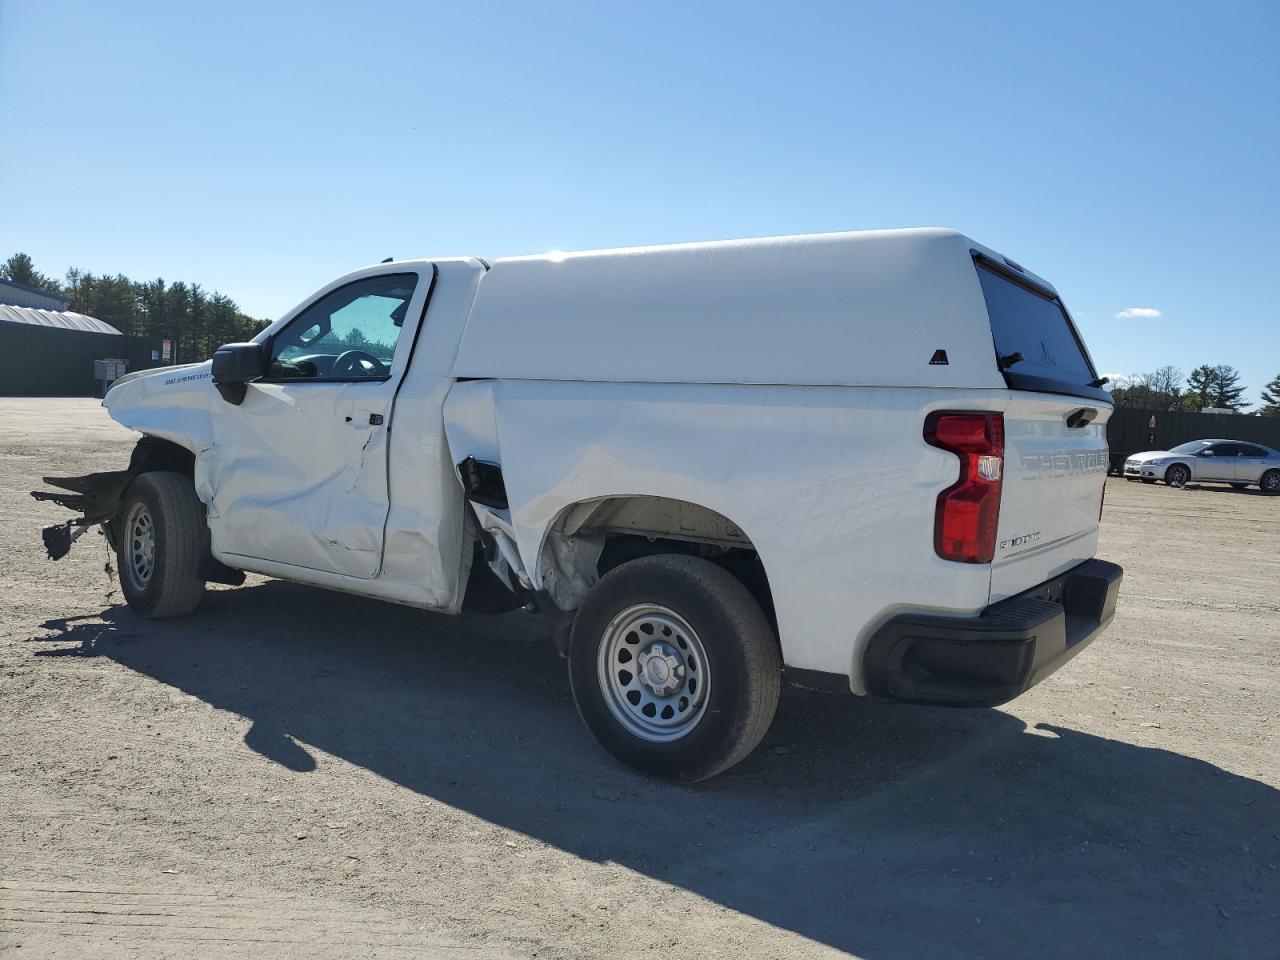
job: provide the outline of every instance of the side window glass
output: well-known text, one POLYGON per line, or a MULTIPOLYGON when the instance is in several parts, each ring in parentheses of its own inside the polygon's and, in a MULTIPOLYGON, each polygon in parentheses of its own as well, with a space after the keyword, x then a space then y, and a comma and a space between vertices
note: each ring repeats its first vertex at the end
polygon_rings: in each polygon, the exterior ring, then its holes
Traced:
POLYGON ((1243 457, 1258 458, 1266 457, 1266 452, 1260 448, 1248 445, 1241 445, 1239 449, 1240 451, 1239 455, 1243 457))
POLYGON ((418 279, 416 273, 377 276, 359 280, 331 292, 304 310, 273 339, 268 380, 338 380, 342 381, 383 380, 389 378, 394 353, 418 279))

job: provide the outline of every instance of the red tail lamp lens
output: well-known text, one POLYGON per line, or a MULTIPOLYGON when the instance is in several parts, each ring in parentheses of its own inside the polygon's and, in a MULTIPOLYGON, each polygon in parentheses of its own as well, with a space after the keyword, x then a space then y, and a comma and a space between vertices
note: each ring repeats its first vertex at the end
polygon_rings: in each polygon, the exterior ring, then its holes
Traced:
POLYGON ((944 559, 969 563, 988 563, 992 561, 995 549, 1003 473, 1004 427, 1002 413, 936 412, 925 419, 924 438, 929 444, 955 454, 960 460, 959 480, 938 496, 935 518, 934 543, 937 554, 944 559))

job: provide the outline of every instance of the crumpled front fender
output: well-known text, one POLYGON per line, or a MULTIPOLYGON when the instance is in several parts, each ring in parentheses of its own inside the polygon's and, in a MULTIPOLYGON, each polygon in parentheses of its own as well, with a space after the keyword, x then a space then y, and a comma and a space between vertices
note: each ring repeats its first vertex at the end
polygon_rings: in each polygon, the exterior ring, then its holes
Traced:
POLYGON ((213 445, 212 404, 223 403, 211 381, 211 361, 203 363, 144 372, 139 376, 131 375, 117 382, 103 399, 103 405, 114 420, 131 429, 178 444, 196 455, 213 445))
POLYGON ((197 497, 208 506, 213 500, 213 489, 210 479, 217 471, 217 451, 213 415, 224 402, 211 381, 211 360, 203 363, 146 372, 136 378, 125 377, 110 389, 103 403, 111 417, 124 426, 183 447, 195 457, 192 473, 197 497))

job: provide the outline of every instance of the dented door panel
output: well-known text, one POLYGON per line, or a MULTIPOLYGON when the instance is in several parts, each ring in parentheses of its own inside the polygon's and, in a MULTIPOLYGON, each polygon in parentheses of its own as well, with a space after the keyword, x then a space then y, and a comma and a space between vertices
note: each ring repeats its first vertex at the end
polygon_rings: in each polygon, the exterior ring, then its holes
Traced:
POLYGON ((435 267, 414 270, 398 265, 382 274, 375 271, 322 292, 266 342, 270 353, 281 357, 268 379, 249 384, 241 404, 228 404, 215 418, 215 433, 222 455, 209 481, 213 494, 209 520, 215 556, 262 560, 363 579, 376 578, 381 568, 384 532, 390 507, 387 439, 397 393, 414 350, 419 323, 433 285, 435 267), (339 354, 363 352, 369 359, 368 368, 338 368, 339 354), (384 350, 383 379, 362 379, 378 372, 370 350, 384 350), (351 330, 339 326, 339 316, 351 330))
POLYGON ((219 456, 209 465, 208 481, 213 493, 209 518, 215 555, 256 558, 363 578, 376 576, 380 564, 383 525, 388 507, 386 464, 386 421, 395 384, 387 383, 329 383, 251 384, 241 405, 231 406, 214 423, 219 456), (380 410, 385 423, 376 426, 355 417, 356 408, 380 410))

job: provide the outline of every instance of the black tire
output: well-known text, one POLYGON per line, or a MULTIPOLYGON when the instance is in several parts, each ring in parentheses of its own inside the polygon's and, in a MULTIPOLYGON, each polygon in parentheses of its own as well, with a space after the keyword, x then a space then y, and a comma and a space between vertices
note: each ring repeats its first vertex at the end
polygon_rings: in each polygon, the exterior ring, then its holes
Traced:
POLYGON ((1231 488, 1239 490, 1245 489, 1250 485, 1247 483, 1231 483, 1231 488))
MULTIPOLYGON (((714 776, 744 759, 763 738, 777 709, 782 663, 778 643, 762 609, 743 584, 725 570, 705 560, 683 555, 659 555, 636 559, 618 566, 599 581, 577 614, 572 631, 569 659, 570 685, 581 717, 594 738, 619 760, 645 774, 681 782, 694 782, 714 776), (705 655, 706 692, 699 719, 677 739, 658 742, 630 730, 616 714, 604 674, 615 667, 602 664, 602 648, 620 620, 633 610, 655 605, 673 614, 691 627, 705 655)), ((642 653, 633 664, 638 675, 642 653)))
POLYGON ((1266 471, 1261 477, 1259 484, 1260 489, 1265 493, 1273 495, 1280 494, 1280 469, 1274 469, 1266 471))
POLYGON ((1175 463, 1166 470, 1165 480, 1170 486, 1181 487, 1185 486, 1190 479, 1190 469, 1183 464, 1175 463))
POLYGON ((158 471, 138 475, 127 489, 112 525, 116 549, 119 582, 128 605, 145 618, 156 619, 181 616, 194 611, 203 596, 205 583, 197 574, 208 544, 204 505, 197 498, 190 478, 182 473, 158 471), (146 522, 151 526, 151 563, 146 563, 145 536, 146 522))

